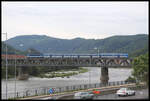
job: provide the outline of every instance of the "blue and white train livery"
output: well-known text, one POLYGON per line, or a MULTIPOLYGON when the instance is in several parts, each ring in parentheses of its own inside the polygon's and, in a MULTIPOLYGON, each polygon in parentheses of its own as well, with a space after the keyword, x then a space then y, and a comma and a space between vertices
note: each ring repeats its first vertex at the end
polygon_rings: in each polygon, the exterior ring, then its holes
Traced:
POLYGON ((83 58, 94 57, 109 58, 128 58, 128 54, 126 53, 102 53, 98 54, 57 54, 43 55, 39 55, 29 54, 28 53, 27 58, 66 58, 70 57, 77 58, 83 58))

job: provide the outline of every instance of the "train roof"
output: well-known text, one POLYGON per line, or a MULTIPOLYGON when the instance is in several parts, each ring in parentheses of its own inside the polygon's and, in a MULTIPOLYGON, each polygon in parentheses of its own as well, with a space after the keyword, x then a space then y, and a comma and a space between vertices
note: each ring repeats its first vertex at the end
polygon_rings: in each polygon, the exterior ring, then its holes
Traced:
MULTIPOLYGON (((47 55, 39 54, 29 54, 26 56, 92 56, 90 55, 94 56, 98 56, 98 54, 45 54, 47 55)), ((128 55, 128 53, 99 53, 99 55, 107 55, 105 56, 109 55, 114 56, 117 55, 115 56, 122 55, 128 55)))

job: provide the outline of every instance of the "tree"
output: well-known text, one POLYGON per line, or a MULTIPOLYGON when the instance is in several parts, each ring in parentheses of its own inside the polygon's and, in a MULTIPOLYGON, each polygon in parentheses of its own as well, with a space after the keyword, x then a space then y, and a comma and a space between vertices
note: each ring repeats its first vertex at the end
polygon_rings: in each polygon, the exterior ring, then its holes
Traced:
POLYGON ((140 82, 147 82, 148 85, 149 80, 148 82, 149 78, 148 80, 149 75, 147 74, 149 74, 148 71, 149 68, 148 67, 149 63, 148 62, 149 57, 148 59, 148 53, 147 53, 143 55, 139 55, 141 56, 135 58, 133 61, 133 70, 132 74, 137 81, 140 82))

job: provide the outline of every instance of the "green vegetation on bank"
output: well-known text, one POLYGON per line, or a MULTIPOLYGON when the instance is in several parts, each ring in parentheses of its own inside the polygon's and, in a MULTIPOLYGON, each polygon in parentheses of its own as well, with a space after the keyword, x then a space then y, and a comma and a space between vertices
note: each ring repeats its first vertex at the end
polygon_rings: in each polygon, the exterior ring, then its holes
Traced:
MULTIPOLYGON (((15 70, 14 72, 15 68, 13 67, 9 68, 8 66, 8 78, 14 78, 15 76, 14 77, 15 74, 15 70)), ((2 72, 1 77, 2 79, 6 78, 6 67, 1 67, 1 74, 2 72)), ((16 71, 18 72, 18 70, 16 71)), ((19 73, 17 73, 17 74, 18 74, 19 73)))
POLYGON ((47 78, 62 77, 68 77, 79 74, 79 73, 83 73, 88 72, 88 69, 80 67, 81 68, 75 69, 70 70, 72 71, 66 70, 62 70, 50 72, 46 74, 45 73, 41 73, 38 77, 47 78))
POLYGON ((149 60, 148 53, 146 53, 146 54, 138 56, 139 57, 134 58, 132 65, 133 63, 133 68, 132 66, 133 69, 132 76, 131 76, 126 80, 129 81, 133 81, 142 82, 146 82, 148 86, 149 84, 149 60))

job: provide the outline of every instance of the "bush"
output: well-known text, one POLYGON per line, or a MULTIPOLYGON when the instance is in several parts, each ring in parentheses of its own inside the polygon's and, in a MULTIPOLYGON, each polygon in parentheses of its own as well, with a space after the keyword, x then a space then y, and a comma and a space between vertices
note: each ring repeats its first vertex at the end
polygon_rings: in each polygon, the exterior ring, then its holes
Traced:
POLYGON ((126 82, 130 82, 135 83, 136 81, 136 79, 130 76, 124 81, 126 82))

